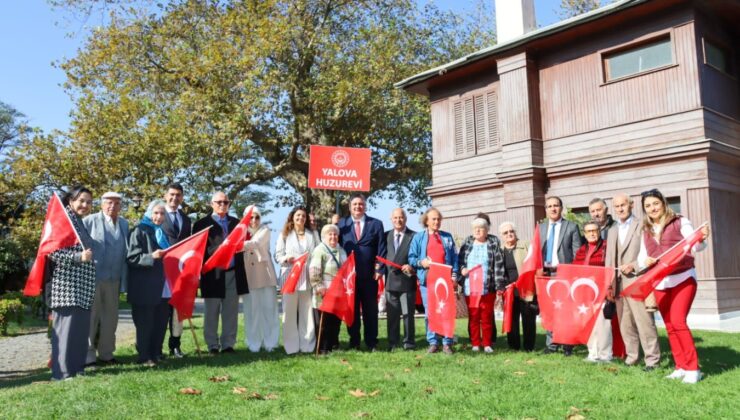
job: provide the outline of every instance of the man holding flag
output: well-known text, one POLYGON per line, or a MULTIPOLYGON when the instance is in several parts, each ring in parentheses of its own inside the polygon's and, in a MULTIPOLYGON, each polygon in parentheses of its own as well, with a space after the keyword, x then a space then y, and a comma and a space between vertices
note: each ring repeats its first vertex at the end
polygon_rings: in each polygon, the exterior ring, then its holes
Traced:
POLYGON ((210 353, 233 353, 237 335, 239 308, 239 296, 249 292, 243 258, 234 258, 234 250, 237 248, 241 251, 248 227, 236 218, 228 214, 230 201, 224 192, 217 192, 212 195, 211 206, 214 212, 197 221, 193 226, 193 231, 197 232, 210 227, 205 256, 206 261, 200 281, 201 295, 205 301, 204 327, 204 337, 210 353), (218 252, 218 264, 208 261, 218 252), (219 315, 222 323, 222 331, 219 338, 218 334, 219 315), (238 247, 228 247, 237 243, 238 247), (232 239, 232 233, 236 236, 232 239))

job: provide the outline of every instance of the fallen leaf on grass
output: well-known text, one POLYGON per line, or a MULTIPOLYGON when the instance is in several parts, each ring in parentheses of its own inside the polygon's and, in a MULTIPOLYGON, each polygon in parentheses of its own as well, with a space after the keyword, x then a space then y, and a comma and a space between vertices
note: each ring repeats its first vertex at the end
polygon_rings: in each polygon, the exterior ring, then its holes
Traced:
POLYGON ((349 364, 348 360, 343 358, 344 359, 340 359, 340 363, 345 365, 349 365, 349 364))
POLYGON ((525 376, 526 374, 526 372, 520 371, 516 371, 512 373, 515 375, 520 376, 525 376))
POLYGON ((505 362, 503 363, 507 364, 511 362, 511 360, 509 359, 507 359, 503 361, 505 362))
POLYGON ((473 379, 472 382, 473 384, 478 385, 480 384, 480 379, 473 379))
POLYGON ((379 395, 380 394, 380 390, 376 390, 372 391, 369 395, 370 397, 374 397, 379 395))
POLYGON ((390 373, 385 373, 384 376, 385 379, 392 379, 392 375, 388 374, 390 373))
POLYGON ((417 355, 416 354, 415 359, 419 360, 417 359, 421 359, 424 357, 421 355, 417 355))
POLYGON ((462 364, 461 365, 465 363, 465 359, 463 358, 461 358, 457 360, 458 364, 462 364))
MULTIPOLYGON (((587 418, 581 414, 579 414, 581 410, 576 407, 572 406, 571 405, 569 414, 566 417, 567 420, 584 420, 587 418)), ((582 410, 585 411, 589 411, 587 410, 582 410)))
POLYGON ((330 397, 317 395, 316 394, 315 399, 321 401, 325 401, 330 400, 330 397))
POLYGON ((534 365, 536 362, 535 361, 530 359, 531 360, 527 360, 525 363, 529 365, 534 365))
POLYGON ((222 376, 214 376, 210 378, 209 377, 209 381, 218 383, 221 382, 225 382, 229 380, 230 379, 228 375, 224 375, 222 376))
POLYGON ((235 394, 243 394, 247 392, 247 388, 241 387, 233 387, 232 391, 234 395, 235 394))
POLYGON ((434 392, 434 388, 430 386, 428 387, 427 387, 423 390, 428 394, 432 394, 434 392))
POLYGON ((247 396, 246 397, 247 400, 273 400, 277 399, 277 395, 272 393, 265 395, 255 392, 253 392, 247 396))
POLYGON ((370 413, 364 412, 359 412, 354 414, 354 417, 370 417, 370 413))
POLYGON ((360 389, 354 389, 356 390, 351 390, 350 389, 349 394, 357 398, 366 397, 367 395, 365 392, 360 389))
POLYGON ((183 388, 179 390, 180 395, 181 394, 188 395, 199 395, 203 392, 202 391, 189 387, 187 388, 183 388))
POLYGON ((411 370, 410 368, 406 368, 405 367, 404 372, 408 373, 412 371, 411 370))
POLYGON ((612 367, 607 367, 605 370, 612 373, 616 373, 618 372, 618 368, 614 366, 610 366, 612 367))

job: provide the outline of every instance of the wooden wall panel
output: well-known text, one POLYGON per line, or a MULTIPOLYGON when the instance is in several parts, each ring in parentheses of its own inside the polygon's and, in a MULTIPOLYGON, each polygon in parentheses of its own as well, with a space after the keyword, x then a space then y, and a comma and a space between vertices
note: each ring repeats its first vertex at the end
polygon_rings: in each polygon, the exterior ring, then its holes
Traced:
POLYGON ((674 16, 653 21, 640 27, 616 31, 610 36, 584 41, 542 58, 540 63, 539 84, 543 139, 553 139, 695 109, 700 106, 700 96, 693 22, 686 23, 690 16, 674 16), (672 36, 675 54, 673 67, 610 83, 604 83, 599 51, 673 27, 672 36))
POLYGON ((708 163, 709 184, 712 189, 719 190, 723 190, 731 193, 740 194, 740 158, 736 158, 727 162, 721 162, 710 160, 708 163))
POLYGON ((501 211, 505 209, 504 204, 504 199, 503 188, 489 188, 480 190, 462 193, 432 197, 432 204, 440 210, 445 218, 465 216, 474 216, 478 211, 491 212, 501 211))
POLYGON ((489 179, 493 182, 497 182, 496 172, 500 171, 501 165, 501 151, 485 154, 462 159, 438 163, 435 156, 435 161, 432 167, 432 185, 435 187, 442 187, 451 185, 464 184, 471 181, 477 181, 489 179))
MULTIPOLYGON (((685 216, 690 220, 695 228, 705 221, 709 221, 711 225, 713 225, 710 212, 710 197, 708 188, 700 188, 696 189, 687 189, 687 195, 686 212, 685 216)), ((713 257, 714 248, 712 239, 705 250, 695 255, 695 264, 699 281, 703 279, 710 278, 715 276, 715 261, 713 257)))
POLYGON ((529 139, 532 137, 530 127, 531 122, 530 105, 528 90, 528 76, 526 67, 523 67, 500 75, 499 106, 500 136, 501 135, 502 144, 529 139))
POLYGON ((709 110, 705 110, 704 114, 705 134, 707 138, 714 139, 738 148, 740 148, 740 121, 728 117, 709 110))
POLYGON ((431 103, 432 144, 434 156, 434 162, 439 163, 446 162, 454 159, 454 137, 452 133, 453 127, 449 126, 451 121, 450 116, 451 112, 449 100, 441 100, 431 103))
MULTIPOLYGON (((740 277, 740 223, 738 223, 738 214, 740 214, 740 193, 733 193, 725 191, 709 190, 709 204, 711 208, 711 222, 712 234, 711 238, 715 268, 714 274, 718 281, 724 278, 740 277)), ((740 293, 735 297, 740 297, 740 293)))

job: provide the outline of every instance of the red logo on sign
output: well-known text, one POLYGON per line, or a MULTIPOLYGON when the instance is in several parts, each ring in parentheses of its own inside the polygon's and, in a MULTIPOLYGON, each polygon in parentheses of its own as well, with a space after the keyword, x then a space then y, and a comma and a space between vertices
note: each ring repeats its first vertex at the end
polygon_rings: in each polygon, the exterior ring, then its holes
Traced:
POLYGON ((309 175, 309 188, 354 191, 370 191, 370 183, 371 150, 366 148, 354 148, 323 146, 311 145, 310 150, 309 175))

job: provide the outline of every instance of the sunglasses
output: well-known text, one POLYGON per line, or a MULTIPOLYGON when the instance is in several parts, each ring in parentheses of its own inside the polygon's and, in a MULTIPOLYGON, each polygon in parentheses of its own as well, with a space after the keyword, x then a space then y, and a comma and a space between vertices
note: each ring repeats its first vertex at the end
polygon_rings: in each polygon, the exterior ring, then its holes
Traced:
POLYGON ((228 200, 221 200, 217 201, 213 201, 214 204, 221 205, 229 205, 230 203, 230 201, 228 200))
POLYGON ((649 197, 657 197, 662 199, 663 197, 662 193, 657 189, 650 189, 652 190, 644 191, 640 194, 642 198, 649 197))

